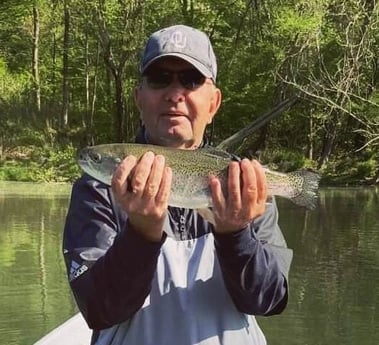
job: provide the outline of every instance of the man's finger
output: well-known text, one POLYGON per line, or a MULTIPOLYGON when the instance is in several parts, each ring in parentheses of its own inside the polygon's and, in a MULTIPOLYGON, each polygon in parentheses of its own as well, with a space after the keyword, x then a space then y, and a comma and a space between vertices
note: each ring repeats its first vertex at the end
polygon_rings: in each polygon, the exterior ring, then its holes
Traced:
POLYGON ((150 174, 155 157, 154 153, 149 151, 145 153, 139 161, 135 168, 131 181, 131 187, 134 194, 138 195, 142 195, 145 189, 146 182, 150 174))
POLYGON ((224 195, 222 191, 220 180, 214 176, 210 176, 209 179, 209 184, 211 192, 213 208, 216 213, 221 214, 223 213, 226 207, 226 200, 224 195))
POLYGON ((257 192, 257 203, 261 204, 266 202, 267 196, 267 183, 266 176, 264 170, 258 161, 254 160, 252 163, 254 168, 256 178, 257 192))
POLYGON ((111 183, 112 189, 115 195, 119 195, 120 196, 124 194, 127 190, 129 177, 132 171, 136 165, 137 163, 137 158, 134 156, 128 156, 122 161, 115 171, 112 177, 111 183))
POLYGON ((243 159, 241 163, 242 177, 243 181, 242 196, 243 204, 248 205, 253 205, 256 203, 258 196, 257 178, 254 166, 251 161, 247 159, 243 159))
POLYGON ((151 168, 150 174, 147 179, 144 191, 144 195, 143 196, 149 199, 155 197, 158 192, 164 172, 165 166, 165 160, 164 156, 158 155, 156 155, 153 164, 151 168))
POLYGON ((228 207, 229 207, 233 209, 239 209, 241 206, 241 183, 240 179, 241 171, 240 166, 238 162, 231 162, 229 166, 228 175, 228 190, 227 203, 228 207))
POLYGON ((155 198, 157 204, 163 204, 166 208, 168 204, 169 195, 170 197, 172 182, 172 170, 171 168, 166 166, 164 169, 162 177, 160 183, 158 191, 155 198))

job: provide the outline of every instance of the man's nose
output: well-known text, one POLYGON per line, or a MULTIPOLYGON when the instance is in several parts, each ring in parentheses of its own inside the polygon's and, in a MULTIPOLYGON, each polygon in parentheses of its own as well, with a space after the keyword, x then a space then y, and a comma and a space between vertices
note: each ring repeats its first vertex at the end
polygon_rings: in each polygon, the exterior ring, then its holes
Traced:
POLYGON ((182 86, 176 75, 174 79, 172 82, 167 88, 165 95, 165 100, 170 101, 176 103, 182 102, 185 100, 185 96, 187 91, 185 87, 182 86))

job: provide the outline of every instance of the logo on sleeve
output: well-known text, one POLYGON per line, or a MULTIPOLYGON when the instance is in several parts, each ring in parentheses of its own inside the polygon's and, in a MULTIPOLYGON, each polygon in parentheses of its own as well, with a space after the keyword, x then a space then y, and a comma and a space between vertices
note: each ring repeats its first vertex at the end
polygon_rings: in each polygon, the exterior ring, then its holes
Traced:
POLYGON ((76 262, 77 261, 72 260, 70 270, 70 275, 69 280, 72 281, 79 277, 80 276, 88 270, 88 266, 84 265, 86 264, 81 265, 76 262))

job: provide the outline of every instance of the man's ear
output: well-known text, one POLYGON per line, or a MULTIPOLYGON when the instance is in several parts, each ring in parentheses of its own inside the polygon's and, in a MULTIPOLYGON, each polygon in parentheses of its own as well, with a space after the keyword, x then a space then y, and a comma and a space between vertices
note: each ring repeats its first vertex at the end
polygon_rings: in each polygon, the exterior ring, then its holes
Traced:
POLYGON ((222 99, 222 94, 220 89, 216 88, 213 91, 213 96, 210 103, 209 115, 208 124, 212 123, 214 117, 220 107, 222 99))

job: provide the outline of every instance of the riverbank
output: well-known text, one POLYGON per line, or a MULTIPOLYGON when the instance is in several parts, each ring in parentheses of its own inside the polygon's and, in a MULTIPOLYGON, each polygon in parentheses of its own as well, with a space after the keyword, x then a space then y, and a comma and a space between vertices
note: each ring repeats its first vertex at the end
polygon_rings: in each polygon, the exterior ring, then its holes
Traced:
MULTIPOLYGON (((71 183, 77 179, 82 173, 80 168, 72 157, 76 156, 69 149, 69 152, 60 152, 59 155, 53 154, 38 161, 27 159, 13 159, 0 162, 0 181, 38 182, 58 182, 71 183)), ((367 162, 341 162, 338 164, 333 162, 326 168, 319 172, 321 176, 320 186, 367 186, 379 184, 379 168, 376 162, 369 161, 367 162)), ((286 171, 282 168, 287 164, 280 165, 275 164, 274 170, 281 171, 286 171)), ((299 167, 303 169, 308 167, 299 167)))
POLYGON ((76 150, 71 144, 63 148, 49 149, 42 149, 38 147, 27 150, 18 150, 7 154, 0 162, 0 181, 6 181, 35 182, 72 182, 81 175, 81 170, 75 160, 76 154, 76 150))

